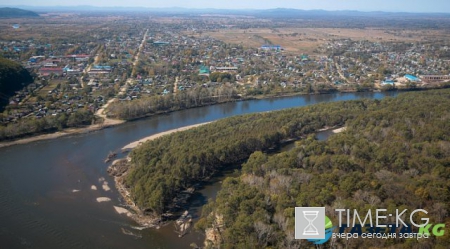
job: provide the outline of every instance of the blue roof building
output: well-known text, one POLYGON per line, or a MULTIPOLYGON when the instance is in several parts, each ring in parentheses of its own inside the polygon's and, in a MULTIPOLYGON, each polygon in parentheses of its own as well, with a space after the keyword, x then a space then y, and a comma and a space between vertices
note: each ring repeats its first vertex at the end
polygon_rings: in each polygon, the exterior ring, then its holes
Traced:
POLYGON ((408 80, 411 81, 416 82, 420 81, 420 79, 413 75, 406 74, 404 77, 408 80))
POLYGON ((199 70, 199 74, 202 75, 209 75, 210 73, 210 72, 209 68, 203 65, 202 65, 199 70))
POLYGON ((93 68, 91 69, 98 70, 106 70, 110 71, 111 70, 111 66, 103 65, 95 65, 91 67, 93 68))
POLYGON ((171 43, 169 42, 160 41, 156 41, 152 43, 155 45, 160 46, 168 45, 171 43))
POLYGON ((278 50, 276 51, 282 50, 282 47, 279 45, 264 45, 260 47, 262 48, 260 49, 267 50, 278 50))

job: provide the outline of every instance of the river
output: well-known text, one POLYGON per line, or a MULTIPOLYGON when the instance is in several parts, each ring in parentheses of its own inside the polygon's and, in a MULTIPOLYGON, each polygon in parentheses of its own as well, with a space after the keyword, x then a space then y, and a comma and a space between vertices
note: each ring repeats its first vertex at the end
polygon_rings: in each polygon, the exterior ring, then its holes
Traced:
MULTIPOLYGON (((135 223, 127 217, 115 212, 113 205, 120 206, 119 196, 113 185, 113 179, 105 172, 108 165, 103 162, 109 151, 117 151, 128 143, 153 134, 189 125, 206 122, 242 114, 278 110, 324 102, 370 98, 380 99, 386 96, 397 96, 397 92, 385 93, 339 93, 323 95, 299 96, 237 102, 229 103, 186 110, 126 123, 118 126, 86 134, 82 134, 2 148, 0 154, 0 248, 135 248, 192 248, 188 245, 194 242, 200 245, 203 237, 200 233, 192 232, 182 238, 177 238, 172 224, 158 229, 133 230, 135 223), (108 197, 112 201, 99 203, 95 200, 99 197, 108 197), (102 177, 109 183, 110 191, 104 191, 102 177), (134 232, 138 237, 124 234, 124 230, 134 232), (94 185, 98 190, 90 189, 94 185)), ((216 177, 195 194, 192 201, 191 212, 198 216, 202 206, 209 197, 214 199, 224 175, 216 177)))

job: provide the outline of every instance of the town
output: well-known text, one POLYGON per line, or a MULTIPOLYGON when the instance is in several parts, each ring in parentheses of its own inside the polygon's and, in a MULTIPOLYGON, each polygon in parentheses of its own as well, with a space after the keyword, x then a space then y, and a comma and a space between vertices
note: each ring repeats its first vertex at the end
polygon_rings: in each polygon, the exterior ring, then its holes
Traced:
POLYGON ((372 248, 421 249, 450 247, 450 195, 450 1, 341 1, 337 0, 217 1, 117 1, 111 0, 66 2, 19 0, 0 6, 0 248, 171 248, 184 249, 243 248, 287 249, 308 248, 351 249, 372 248))
POLYGON ((266 25, 259 19, 244 18, 232 19, 221 16, 205 16, 168 18, 164 16, 155 16, 118 14, 107 16, 91 14, 83 14, 81 19, 77 14, 61 13, 42 16, 31 23, 20 19, 13 25, 3 20, 0 43, 0 56, 18 62, 33 74, 34 81, 8 99, 8 104, 0 115, 0 138, 6 139, 27 134, 31 131, 60 130, 64 128, 103 122, 101 116, 123 119, 138 118, 152 113, 175 110, 174 103, 189 101, 193 104, 177 104, 179 109, 207 104, 263 97, 340 92, 381 91, 447 87, 450 80, 450 41, 447 34, 438 30, 439 38, 431 40, 420 29, 413 27, 409 33, 395 28, 377 29, 373 37, 346 35, 351 28, 318 29, 323 34, 309 33, 310 29, 281 22, 275 29, 273 23, 266 25), (313 45, 308 47, 302 45, 306 41, 313 45), (130 110, 144 105, 143 110, 130 110))

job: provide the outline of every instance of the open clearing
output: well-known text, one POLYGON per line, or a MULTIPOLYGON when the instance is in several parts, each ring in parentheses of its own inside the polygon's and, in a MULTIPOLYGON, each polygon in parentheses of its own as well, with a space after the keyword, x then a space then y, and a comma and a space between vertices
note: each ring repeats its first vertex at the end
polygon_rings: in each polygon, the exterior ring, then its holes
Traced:
POLYGON ((288 28, 270 29, 227 29, 202 33, 202 35, 207 35, 228 43, 241 44, 246 47, 253 48, 257 48, 263 45, 269 44, 280 45, 288 52, 311 54, 316 54, 314 50, 319 46, 333 39, 343 39, 364 40, 384 42, 400 41, 404 42, 423 41, 430 41, 429 37, 433 37, 433 40, 440 39, 449 39, 450 35, 438 30, 415 30, 393 29, 367 28, 363 29, 329 28, 288 28))
POLYGON ((57 86, 59 84, 64 82, 64 80, 49 80, 48 84, 40 90, 39 89, 38 95, 43 97, 47 95, 50 92, 48 91, 53 91, 57 86))

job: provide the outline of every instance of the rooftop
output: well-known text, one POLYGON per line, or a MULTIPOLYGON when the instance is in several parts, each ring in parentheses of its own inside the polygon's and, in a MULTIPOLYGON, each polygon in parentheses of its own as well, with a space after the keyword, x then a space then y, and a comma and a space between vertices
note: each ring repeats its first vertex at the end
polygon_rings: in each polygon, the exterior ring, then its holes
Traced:
POLYGON ((416 76, 408 74, 407 73, 404 77, 409 80, 412 81, 419 81, 419 77, 418 79, 416 76))

